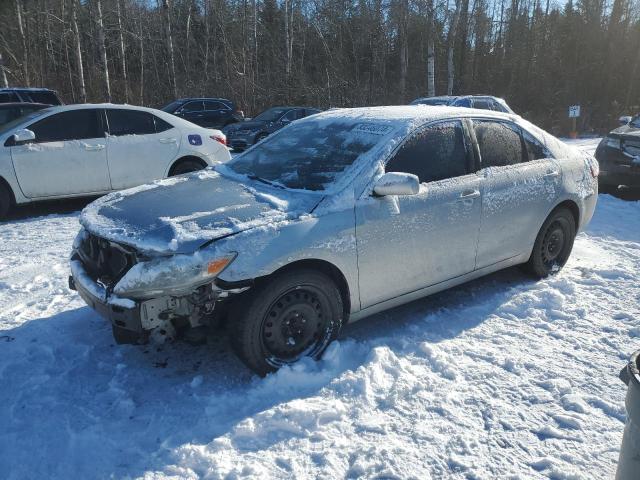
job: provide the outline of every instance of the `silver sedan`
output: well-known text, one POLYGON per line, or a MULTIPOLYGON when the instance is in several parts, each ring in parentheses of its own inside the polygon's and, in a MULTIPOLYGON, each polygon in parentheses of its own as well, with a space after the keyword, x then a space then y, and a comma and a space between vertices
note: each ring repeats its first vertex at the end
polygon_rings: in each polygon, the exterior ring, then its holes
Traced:
POLYGON ((70 283, 90 306, 110 321, 118 342, 145 342, 150 336, 199 338, 214 323, 225 321, 233 348, 248 367, 262 375, 307 356, 318 358, 346 323, 519 263, 538 279, 558 272, 569 258, 576 233, 588 223, 596 206, 598 165, 593 158, 561 142, 517 116, 503 113, 445 107, 410 106, 331 110, 294 123, 225 164, 207 170, 108 195, 89 205, 81 215, 82 228, 73 245, 70 283))

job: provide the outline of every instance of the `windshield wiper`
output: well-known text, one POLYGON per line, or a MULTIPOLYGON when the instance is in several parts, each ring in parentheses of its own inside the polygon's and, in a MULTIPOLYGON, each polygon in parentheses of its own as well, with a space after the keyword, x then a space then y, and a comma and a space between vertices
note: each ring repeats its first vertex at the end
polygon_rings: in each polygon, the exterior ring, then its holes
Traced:
POLYGON ((284 189, 284 187, 283 186, 276 183, 263 178, 255 175, 247 175, 247 178, 275 187, 280 189, 284 189))

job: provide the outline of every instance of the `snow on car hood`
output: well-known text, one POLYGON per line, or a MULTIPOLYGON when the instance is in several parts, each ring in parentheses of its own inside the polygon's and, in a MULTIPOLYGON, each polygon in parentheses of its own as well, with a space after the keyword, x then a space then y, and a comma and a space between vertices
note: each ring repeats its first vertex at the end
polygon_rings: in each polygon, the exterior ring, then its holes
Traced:
POLYGON ((295 192, 259 187, 226 177, 212 170, 204 170, 193 174, 160 181, 107 195, 90 204, 82 211, 80 222, 85 229, 98 236, 133 247, 140 251, 159 254, 191 253, 209 241, 253 228, 292 220, 310 212, 322 197, 295 192))

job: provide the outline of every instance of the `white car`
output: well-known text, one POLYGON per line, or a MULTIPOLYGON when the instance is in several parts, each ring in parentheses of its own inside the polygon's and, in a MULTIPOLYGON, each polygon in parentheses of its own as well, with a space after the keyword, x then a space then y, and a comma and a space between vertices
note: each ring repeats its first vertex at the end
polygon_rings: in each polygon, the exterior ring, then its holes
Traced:
POLYGON ((0 127, 0 219, 4 216, 12 205, 58 198, 98 195, 143 184, 158 179, 198 170, 231 159, 224 134, 218 130, 206 129, 159 110, 125 105, 103 104, 83 104, 52 107, 37 111, 0 127))

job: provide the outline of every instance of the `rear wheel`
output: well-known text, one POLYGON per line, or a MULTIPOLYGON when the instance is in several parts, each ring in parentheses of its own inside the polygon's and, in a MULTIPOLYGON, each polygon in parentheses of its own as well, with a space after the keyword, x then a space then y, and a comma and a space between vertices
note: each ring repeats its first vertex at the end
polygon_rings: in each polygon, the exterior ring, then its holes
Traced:
POLYGON ((10 209, 12 202, 12 197, 11 193, 7 187, 0 181, 0 219, 4 219, 8 213, 10 209))
POLYGON ((533 275, 539 278, 543 278, 556 273, 564 266, 571 253, 576 233, 576 223, 572 213, 567 208, 560 208, 552 213, 544 223, 537 236, 531 256, 526 265, 526 269, 533 275))
POLYGON ((196 171, 201 170, 207 166, 203 161, 194 159, 185 159, 183 160, 179 160, 171 169, 169 176, 174 176, 189 173, 196 171))
POLYGON ((237 312, 237 317, 229 320, 231 341, 233 348, 242 361, 255 372, 263 376, 285 365, 292 364, 304 357, 320 358, 330 342, 337 337, 343 322, 343 305, 340 293, 334 282, 324 274, 313 270, 286 271, 276 275, 263 285, 256 288, 250 295, 237 312))

